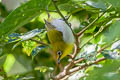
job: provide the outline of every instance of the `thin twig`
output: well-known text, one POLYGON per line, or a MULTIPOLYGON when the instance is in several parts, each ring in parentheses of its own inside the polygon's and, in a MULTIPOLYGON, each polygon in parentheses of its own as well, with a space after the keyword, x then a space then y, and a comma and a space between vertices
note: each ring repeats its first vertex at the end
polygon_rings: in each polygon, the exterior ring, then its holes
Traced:
MULTIPOLYGON (((67 21, 71 16, 71 14, 70 14, 64 18, 66 19, 67 21)), ((71 25, 70 24, 70 26, 71 26, 71 25)))
POLYGON ((65 22, 70 28, 74 36, 76 37, 76 35, 72 29, 70 24, 68 22, 66 18, 65 20, 65 18, 61 12, 56 4, 56 2, 57 1, 53 0, 52 1, 58 13, 62 18, 65 22))
POLYGON ((91 65, 96 64, 97 64, 102 61, 106 59, 104 58, 105 57, 101 58, 91 63, 82 65, 83 66, 79 66, 74 68, 69 71, 69 74, 73 73, 82 69, 91 65))
POLYGON ((76 35, 81 36, 81 34, 82 34, 90 27, 99 19, 105 14, 107 10, 111 8, 111 4, 107 9, 106 11, 105 11, 92 22, 86 27, 80 31, 80 32, 76 35))
POLYGON ((76 64, 81 62, 85 60, 85 58, 81 58, 79 59, 74 61, 74 64, 76 64))
POLYGON ((68 26, 71 26, 69 24, 59 9, 56 4, 56 1, 52 0, 53 3, 58 13, 63 19, 68 26))

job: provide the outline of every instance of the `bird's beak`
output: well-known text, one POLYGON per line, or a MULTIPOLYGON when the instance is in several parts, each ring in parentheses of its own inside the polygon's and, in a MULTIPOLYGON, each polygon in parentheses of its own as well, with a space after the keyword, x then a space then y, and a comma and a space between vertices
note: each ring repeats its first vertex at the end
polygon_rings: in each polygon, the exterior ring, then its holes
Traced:
POLYGON ((57 60, 58 64, 60 64, 61 56, 58 56, 58 62, 57 60))

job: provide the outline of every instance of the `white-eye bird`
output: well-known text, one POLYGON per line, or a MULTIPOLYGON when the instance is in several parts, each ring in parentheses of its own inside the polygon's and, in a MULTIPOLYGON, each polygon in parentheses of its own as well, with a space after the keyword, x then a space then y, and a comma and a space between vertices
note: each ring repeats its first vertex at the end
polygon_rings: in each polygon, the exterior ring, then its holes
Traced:
POLYGON ((55 54, 59 64, 60 62, 60 60, 69 54, 70 54, 73 48, 75 40, 74 41, 74 36, 71 29, 70 28, 66 23, 64 23, 66 22, 61 19, 55 19, 50 17, 49 16, 47 20, 45 20, 45 24, 47 31, 48 38, 52 47, 54 54, 55 54))

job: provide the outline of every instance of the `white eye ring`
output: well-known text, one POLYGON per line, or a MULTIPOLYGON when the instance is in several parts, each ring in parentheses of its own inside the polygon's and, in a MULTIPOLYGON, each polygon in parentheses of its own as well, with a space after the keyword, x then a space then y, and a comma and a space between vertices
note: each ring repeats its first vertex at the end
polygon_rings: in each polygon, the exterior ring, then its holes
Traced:
POLYGON ((62 51, 58 51, 57 53, 60 57, 62 55, 62 51))

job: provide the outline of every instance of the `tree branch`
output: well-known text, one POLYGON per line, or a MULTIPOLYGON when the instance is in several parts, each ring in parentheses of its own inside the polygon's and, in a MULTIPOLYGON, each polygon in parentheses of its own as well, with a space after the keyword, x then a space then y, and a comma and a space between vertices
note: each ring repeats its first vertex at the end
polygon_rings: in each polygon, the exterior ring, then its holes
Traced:
POLYGON ((93 62, 88 64, 84 64, 81 66, 79 66, 69 70, 69 71, 66 72, 65 70, 55 77, 54 80, 59 80, 65 77, 66 76, 71 74, 82 69, 94 64, 98 64, 100 62, 105 60, 104 56, 103 58, 101 58, 93 62))
POLYGON ((76 37, 76 35, 73 31, 70 24, 68 22, 66 18, 65 20, 65 18, 59 9, 56 3, 56 0, 52 0, 53 3, 58 13, 62 18, 65 22, 70 28, 74 36, 76 37))
POLYGON ((97 64, 102 61, 106 59, 104 58, 105 57, 101 58, 91 63, 82 65, 83 66, 74 67, 76 68, 70 69, 70 70, 68 74, 70 74, 80 70, 91 65, 96 64, 97 64))
POLYGON ((71 26, 69 24, 59 9, 56 4, 56 2, 57 1, 53 0, 52 1, 58 13, 63 19, 68 26, 71 26))

